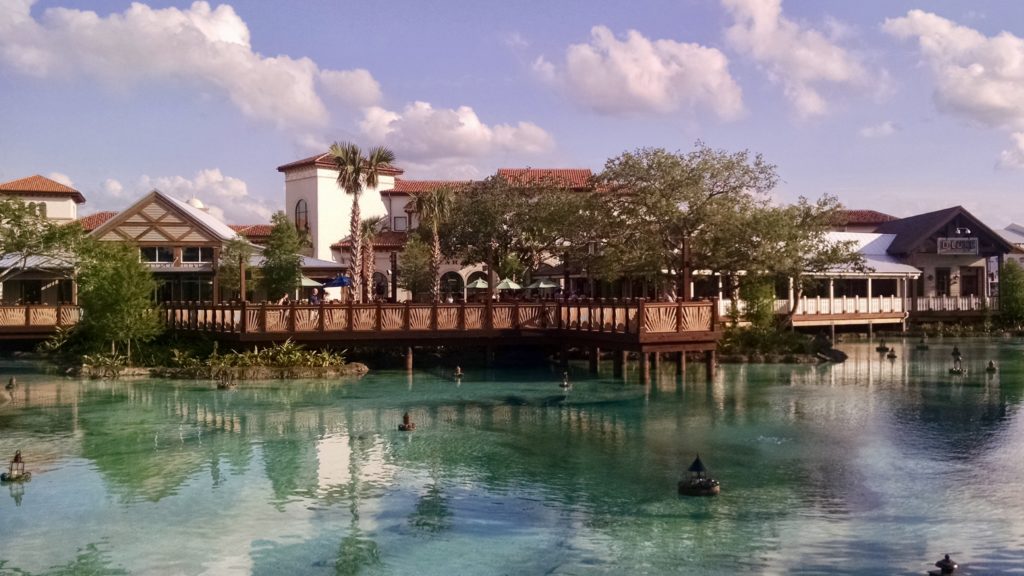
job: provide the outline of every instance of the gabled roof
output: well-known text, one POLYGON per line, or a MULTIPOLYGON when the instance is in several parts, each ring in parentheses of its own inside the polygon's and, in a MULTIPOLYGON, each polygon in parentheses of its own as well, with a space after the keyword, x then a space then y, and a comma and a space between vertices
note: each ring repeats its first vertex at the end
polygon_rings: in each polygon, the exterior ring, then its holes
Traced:
POLYGON ((975 235, 981 233, 991 238, 997 247, 1009 253, 1013 248, 1010 243, 971 214, 961 206, 956 206, 948 208, 905 218, 881 224, 875 231, 879 233, 893 234, 897 235, 888 250, 888 254, 899 255, 909 254, 926 240, 947 226, 955 219, 960 218, 962 222, 967 223, 975 235))
POLYGON ((86 201, 83 195, 73 188, 40 175, 34 175, 29 177, 11 181, 4 183, 0 183, 0 194, 10 195, 25 194, 66 197, 72 198, 76 204, 81 204, 86 201))
POLYGON ((83 217, 77 220, 78 224, 87 232, 90 232, 106 222, 118 214, 116 211, 101 211, 83 217))
POLYGON ((472 184, 472 181, 445 180, 407 180, 396 178, 394 188, 380 191, 381 195, 396 194, 417 194, 431 192, 443 188, 456 189, 456 190, 465 188, 472 184))
POLYGON ((590 169, 586 168, 558 169, 514 168, 502 168, 497 170, 497 175, 511 182, 525 185, 549 182, 576 189, 590 188, 592 173, 590 169))
POLYGON ((135 206, 144 206, 154 200, 161 202, 180 214, 218 240, 226 242, 239 236, 233 229, 212 215, 189 204, 154 189, 148 194, 121 212, 94 229, 91 234, 97 237, 101 237, 109 230, 115 227, 136 212, 135 206))
MULTIPOLYGON (((408 240, 408 233, 386 230, 378 233, 374 241, 374 248, 382 250, 390 250, 403 248, 408 240)), ((350 237, 346 237, 341 240, 331 245, 331 249, 348 249, 351 245, 350 237)))
POLYGON ((873 210, 850 209, 852 210, 842 210, 837 213, 834 224, 839 225, 862 225, 881 224, 887 222, 898 220, 900 218, 873 210))
MULTIPOLYGON (((282 165, 276 169, 280 172, 286 172, 298 168, 313 166, 320 168, 336 169, 336 165, 330 152, 326 152, 282 165)), ((398 175, 404 173, 402 169, 392 166, 386 166, 381 169, 381 174, 392 175, 398 175)))

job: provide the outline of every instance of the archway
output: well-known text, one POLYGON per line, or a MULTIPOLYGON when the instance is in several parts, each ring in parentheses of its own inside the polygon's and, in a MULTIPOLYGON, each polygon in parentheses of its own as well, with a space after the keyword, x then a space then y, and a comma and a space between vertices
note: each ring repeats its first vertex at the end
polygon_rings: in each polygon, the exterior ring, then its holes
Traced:
POLYGON ((460 302, 464 300, 465 296, 465 284, 461 276, 457 272, 451 271, 442 275, 440 279, 440 293, 441 301, 446 302, 460 302))

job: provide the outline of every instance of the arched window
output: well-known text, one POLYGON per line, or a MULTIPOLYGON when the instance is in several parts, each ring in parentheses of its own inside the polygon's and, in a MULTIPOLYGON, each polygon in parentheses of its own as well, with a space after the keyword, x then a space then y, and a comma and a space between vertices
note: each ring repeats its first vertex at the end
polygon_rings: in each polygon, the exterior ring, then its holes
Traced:
POLYGON ((380 272, 374 272, 372 279, 372 292, 374 297, 379 298, 386 298, 388 294, 389 285, 387 277, 380 272))
POLYGON ((308 206, 305 199, 299 199, 295 207, 295 221, 296 229, 300 232, 305 232, 309 230, 308 219, 308 206))
POLYGON ((457 272, 451 271, 442 275, 440 279, 440 287, 442 300, 449 302, 453 301, 460 302, 464 299, 465 291, 464 283, 462 278, 457 272))

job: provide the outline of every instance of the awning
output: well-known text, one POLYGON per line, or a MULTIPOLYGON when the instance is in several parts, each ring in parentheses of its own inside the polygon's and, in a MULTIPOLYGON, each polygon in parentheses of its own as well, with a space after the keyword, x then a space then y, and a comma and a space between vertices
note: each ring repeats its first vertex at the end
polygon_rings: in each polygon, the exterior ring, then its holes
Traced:
POLYGON ((320 287, 324 285, 320 283, 305 276, 301 276, 301 287, 320 287))

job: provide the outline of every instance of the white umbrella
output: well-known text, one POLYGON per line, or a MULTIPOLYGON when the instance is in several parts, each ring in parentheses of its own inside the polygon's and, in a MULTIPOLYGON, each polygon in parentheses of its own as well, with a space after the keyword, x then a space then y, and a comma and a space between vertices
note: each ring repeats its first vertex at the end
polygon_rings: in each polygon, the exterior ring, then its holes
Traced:
POLYGON ((510 279, 504 279, 497 285, 496 289, 500 291, 501 290, 520 290, 521 286, 512 280, 510 279))
POLYGON ((466 285, 466 289, 487 289, 488 285, 487 281, 482 278, 478 278, 466 285))
POLYGON ((525 288, 532 290, 541 289, 550 289, 557 288, 560 286, 558 284, 549 280, 545 279, 541 279, 535 281, 525 288))

